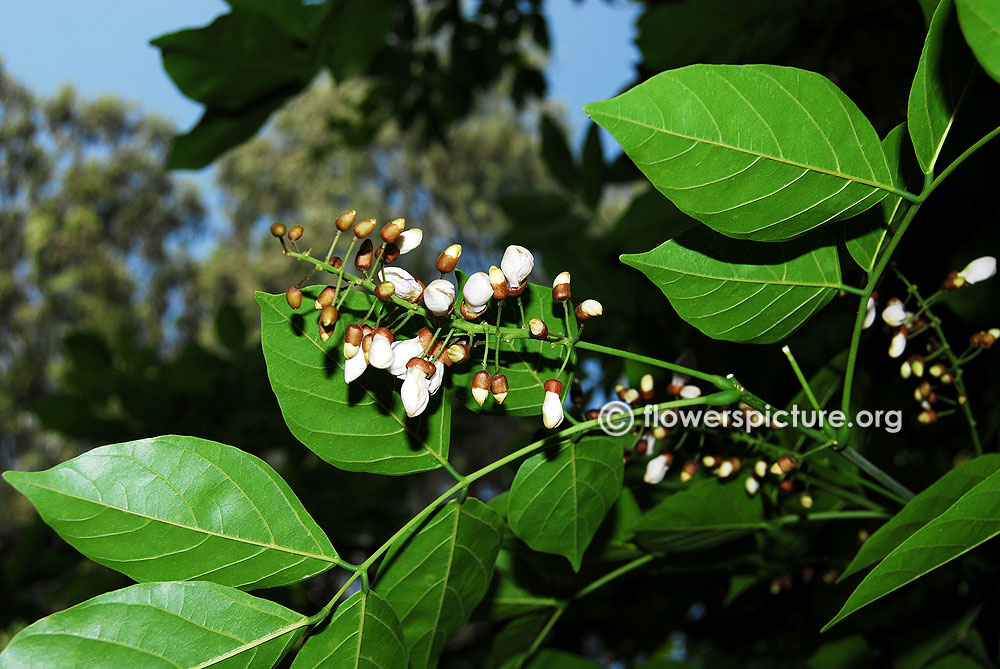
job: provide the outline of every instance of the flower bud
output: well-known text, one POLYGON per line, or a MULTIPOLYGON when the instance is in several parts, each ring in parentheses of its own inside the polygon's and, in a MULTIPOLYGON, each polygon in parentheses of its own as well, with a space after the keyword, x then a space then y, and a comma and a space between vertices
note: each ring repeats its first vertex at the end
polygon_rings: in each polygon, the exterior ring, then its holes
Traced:
POLYGON ((760 485, 759 481, 753 477, 747 477, 744 484, 745 489, 748 495, 752 497, 759 491, 760 485))
POLYGON ((557 275, 553 282, 552 295, 553 301, 558 302, 564 302, 571 297, 570 280, 570 272, 564 271, 557 275))
POLYGON ((763 478, 766 476, 768 467, 767 466, 767 462, 763 460, 758 460, 754 465, 754 475, 759 478, 763 478))
POLYGON ((336 228, 342 232, 349 230, 354 225, 356 218, 356 210, 346 210, 337 216, 336 223, 336 228))
POLYGON ((802 507, 806 509, 810 509, 813 507, 814 501, 811 495, 807 492, 802 492, 799 497, 799 502, 802 507))
POLYGON ((545 393, 543 401, 542 410, 543 424, 548 429, 554 429, 560 425, 564 421, 563 406, 561 395, 563 389, 563 385, 558 379, 549 379, 544 384, 544 389, 545 393))
POLYGON ((395 292, 395 285, 390 281, 383 281, 375 286, 374 293, 379 300, 386 301, 392 298, 395 292))
POLYGON ((277 238, 281 238, 285 236, 286 232, 286 227, 283 223, 277 222, 270 225, 270 232, 273 236, 277 238))
POLYGON ((901 378, 906 379, 910 378, 912 371, 912 366, 910 360, 906 360, 900 367, 900 374, 901 378))
POLYGON ((380 232, 381 239, 386 243, 394 243, 402 233, 405 227, 405 219, 401 218, 398 218, 391 221, 384 226, 380 232))
POLYGON ((714 473, 718 478, 727 478, 735 472, 732 461, 727 459, 720 462, 714 473))
POLYGON ((297 287, 289 287, 286 292, 286 301, 291 309, 296 310, 301 306, 302 300, 302 291, 297 287))
POLYGON ((576 317, 581 322, 589 320, 591 318, 601 316, 603 312, 603 308, 600 302, 592 299, 587 299, 578 305, 575 310, 576 317))
POLYGON ((653 484, 658 484, 663 480, 670 466, 670 461, 666 454, 662 454, 653 458, 648 461, 645 473, 643 479, 646 483, 653 484))
POLYGON ((670 430, 665 427, 661 425, 657 425, 652 429, 652 434, 655 439, 660 441, 664 440, 668 438, 670 434, 670 430))
POLYGON ((357 222, 357 223, 354 227, 354 234, 356 238, 361 239, 369 236, 374 230, 376 226, 376 220, 373 218, 367 218, 357 222))
POLYGON ((335 269, 340 269, 343 265, 343 261, 341 257, 337 256, 331 256, 327 262, 330 265, 335 269))
POLYGON ((686 483, 694 476, 698 469, 698 464, 694 461, 688 460, 683 466, 680 476, 680 480, 686 483))
POLYGON ((322 309, 327 306, 332 305, 337 295, 336 289, 331 286, 327 286, 320 292, 315 301, 314 308, 318 310, 322 309))
POLYGON ((545 339, 548 334, 548 329, 546 324, 541 318, 533 318, 529 320, 528 326, 530 335, 536 339, 545 339))
POLYGON ((642 399, 648 401, 652 399, 654 391, 654 379, 652 375, 647 373, 640 378, 640 395, 642 399))
POLYGON ((321 311, 319 321, 324 328, 331 328, 337 321, 339 314, 337 308, 331 304, 324 307, 321 311))
POLYGON ((436 268, 443 274, 453 271, 462 253, 462 246, 459 244, 452 244, 445 249, 439 256, 436 262, 436 268))
POLYGON ((897 298, 892 298, 881 314, 885 323, 893 327, 897 327, 903 324, 906 318, 906 312, 902 301, 897 298))
POLYGON ((288 231, 287 236, 289 240, 294 242, 301 238, 304 232, 304 228, 300 225, 296 225, 291 227, 288 231))
POLYGON ((493 288, 489 276, 483 272, 478 272, 469 276, 463 288, 463 296, 469 311, 474 314, 477 314, 484 310, 490 298, 493 297, 493 288))
POLYGON ((787 479, 780 482, 779 486, 779 490, 783 493, 787 494, 792 492, 794 488, 794 484, 791 479, 787 479))
POLYGON ((624 391, 622 400, 629 404, 636 404, 640 398, 640 393, 637 389, 629 388, 624 391))
POLYGON ((366 326, 363 330, 363 335, 362 340, 361 351, 365 358, 368 359, 374 336, 370 328, 366 326))
POLYGON ((423 293, 423 300, 426 307, 433 315, 438 317, 447 315, 451 310, 455 301, 456 291, 454 284, 447 280, 443 279, 436 279, 428 284, 423 293))
POLYGON ((943 384, 948 385, 952 384, 954 381, 954 375, 950 372, 946 371, 941 375, 940 380, 943 384))
POLYGON ((363 335, 361 326, 355 323, 347 326, 344 337, 344 342, 343 351, 345 360, 348 360, 356 356, 360 349, 363 335))
POLYGON ((468 341, 463 339, 452 344, 445 350, 445 357, 453 364, 459 364, 468 360, 470 356, 470 351, 468 341))
POLYGON ((422 327, 417 333, 417 337, 422 347, 422 351, 429 351, 434 341, 434 333, 427 327, 422 327))
POLYGON ((796 459, 790 455, 783 455, 771 465, 770 472, 775 475, 781 475, 789 473, 797 467, 798 463, 796 459))
POLYGON ((929 367, 928 372, 932 377, 936 378, 940 378, 944 374, 946 370, 944 366, 940 363, 934 363, 929 367))
POLYGON ((492 376, 490 383, 491 392, 498 405, 502 405, 508 394, 508 382, 505 376, 501 373, 498 373, 492 376))
POLYGON ((395 242, 399 250, 399 255, 404 255, 419 247, 422 242, 423 236, 423 231, 419 228, 412 228, 402 232, 395 242))
POLYGON ((986 333, 995 339, 993 340, 1000 339, 1000 328, 990 328, 986 333))
POLYGON ((926 400, 932 395, 932 388, 929 382, 923 381, 914 391, 914 399, 919 402, 926 400))
POLYGON ((355 266, 358 270, 365 271, 369 270, 372 266, 374 250, 372 241, 369 239, 365 239, 356 255, 355 262, 355 266))
POLYGON ((876 317, 876 302, 874 297, 869 297, 866 308, 866 312, 862 327, 864 329, 870 328, 874 322, 876 317))
POLYGON ((534 261, 532 254, 525 247, 516 245, 511 245, 506 248, 501 261, 500 267, 508 282, 510 288, 515 290, 519 289, 526 278, 533 269, 534 261))
POLYGON ((889 349, 888 354, 891 358, 897 358, 902 355, 905 350, 907 341, 907 330, 905 327, 901 327, 899 331, 892 338, 889 349))
POLYGON ((937 421, 938 417, 936 413, 933 409, 927 409, 918 414, 918 421, 922 424, 929 424, 933 423, 937 421))
POLYGON ((686 399, 693 399, 701 396, 702 392, 700 388, 696 386, 692 385, 686 385, 681 388, 679 395, 680 397, 686 399))
POLYGON ((428 378, 434 375, 436 370, 434 366, 430 361, 418 356, 414 356, 406 364, 407 369, 416 368, 421 370, 428 378))
POLYGON ((910 367, 914 376, 918 377, 922 377, 925 371, 925 365, 923 357, 919 356, 910 357, 910 367))
POLYGON ((995 275, 997 263, 996 258, 992 256, 986 256, 975 259, 971 262, 962 270, 957 275, 966 282, 970 284, 975 284, 985 280, 995 275))
POLYGON ((473 376, 471 384, 471 391, 474 399, 481 408, 483 406, 488 396, 491 383, 491 378, 489 373, 485 370, 479 370, 473 376))
POLYGON ((507 296, 509 286, 504 274, 500 268, 492 265, 489 269, 488 275, 493 292, 494 299, 499 300, 504 300, 507 296))
POLYGON ((588 409, 584 415, 587 421, 593 421, 597 420, 600 416, 600 411, 597 409, 588 409))
POLYGON ((384 264, 388 265, 394 262, 401 254, 398 246, 394 243, 387 243, 380 246, 378 252, 378 256, 384 264))
POLYGON ((958 272, 951 272, 943 283, 943 289, 948 292, 956 290, 965 285, 965 279, 959 276, 958 272))
POLYGON ((720 460, 715 456, 711 455, 703 456, 702 461, 703 466, 710 468, 715 467, 720 460))

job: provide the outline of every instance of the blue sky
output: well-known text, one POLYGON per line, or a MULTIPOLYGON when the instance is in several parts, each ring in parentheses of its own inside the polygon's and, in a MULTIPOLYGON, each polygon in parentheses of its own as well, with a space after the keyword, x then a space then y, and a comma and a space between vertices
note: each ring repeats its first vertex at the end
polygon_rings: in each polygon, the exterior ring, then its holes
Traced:
MULTIPOLYGON (((8 71, 40 95, 53 94, 62 83, 72 83, 86 98, 110 92, 138 103, 143 111, 161 113, 172 119, 181 131, 193 126, 200 114, 200 106, 187 100, 175 87, 162 69, 157 50, 147 44, 151 38, 165 32, 203 25, 228 8, 221 0, 8 0, 0 4, 0 55, 8 71)), ((637 53, 631 41, 638 8, 624 0, 618 0, 610 6, 603 0, 587 0, 581 4, 568 0, 549 0, 547 4, 554 51, 548 74, 551 94, 564 104, 578 144, 589 123, 580 109, 584 103, 614 95, 631 80, 637 53)), ((196 175, 213 208, 210 173, 196 175)))

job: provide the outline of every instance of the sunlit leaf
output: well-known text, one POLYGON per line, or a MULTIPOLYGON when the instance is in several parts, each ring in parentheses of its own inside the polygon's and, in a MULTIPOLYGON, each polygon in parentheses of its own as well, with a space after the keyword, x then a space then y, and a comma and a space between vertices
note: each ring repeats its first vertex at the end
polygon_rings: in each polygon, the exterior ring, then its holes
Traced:
POLYGON ((295 658, 291 669, 338 669, 342 667, 376 667, 382 669, 405 669, 407 665, 407 653, 400 623, 391 606, 378 594, 370 590, 356 593, 338 606, 334 615, 324 630, 309 637, 295 658))

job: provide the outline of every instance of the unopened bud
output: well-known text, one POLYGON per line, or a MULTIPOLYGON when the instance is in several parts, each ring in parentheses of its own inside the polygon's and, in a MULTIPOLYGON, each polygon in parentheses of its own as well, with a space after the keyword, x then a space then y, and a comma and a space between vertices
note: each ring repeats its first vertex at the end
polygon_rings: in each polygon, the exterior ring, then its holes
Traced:
POLYGON ((902 379, 907 379, 911 376, 912 372, 912 367, 909 359, 900 365, 900 375, 902 379))
POLYGON ((488 274, 490 283, 493 290, 493 297, 498 300, 502 300, 507 297, 509 288, 508 282, 502 270, 497 266, 490 266, 488 274))
POLYGON ((429 380, 433 376, 436 370, 434 366, 427 360, 421 357, 414 356, 407 363, 406 368, 411 369, 416 368, 421 370, 429 380))
POLYGON ((330 305, 333 303, 337 295, 336 289, 331 286, 327 286, 320 292, 315 301, 314 308, 318 310, 330 305))
POLYGON ((552 295, 553 301, 558 302, 564 302, 571 297, 570 276, 569 272, 564 271, 557 275, 553 282, 552 295))
POLYGON ((720 478, 726 478, 734 473, 734 469, 733 465, 731 461, 727 459, 722 461, 716 469, 714 473, 720 478))
POLYGON ((418 341, 425 351, 430 349, 434 340, 434 333, 427 327, 422 327, 417 334, 418 341))
POLYGON ((333 256, 328 260, 328 264, 332 266, 335 269, 340 269, 343 265, 343 260, 338 256, 333 256))
POLYGON ((471 390, 474 399, 481 408, 483 406, 488 396, 491 383, 491 375, 485 370, 479 370, 473 376, 471 384, 471 390))
POLYGON ((652 434, 655 439, 659 441, 665 440, 669 437, 670 433, 669 429, 661 425, 656 425, 652 430, 652 434))
POLYGON ((698 464, 694 461, 688 460, 683 466, 680 476, 680 481, 687 483, 694 476, 698 469, 698 464))
POLYGON ((791 479, 786 479, 781 481, 779 485, 779 490, 783 493, 787 494, 792 492, 794 489, 794 484, 791 479))
POLYGON ((948 385, 952 384, 954 381, 954 375, 950 372, 946 371, 941 375, 940 380, 943 384, 948 385))
POLYGON ((291 309, 296 310, 301 306, 302 300, 302 291, 297 287, 289 287, 286 292, 286 301, 291 309))
POLYGON ((632 388, 628 388, 624 394, 623 400, 629 404, 634 404, 638 402, 640 398, 640 392, 636 389, 632 388))
POLYGON ((923 358, 919 356, 916 356, 910 359, 910 365, 913 375, 919 378, 923 376, 925 371, 925 363, 923 358))
POLYGON ((600 416, 600 411, 597 409, 590 409, 585 412, 585 416, 586 420, 591 421, 598 420, 600 416))
POLYGON ((929 367, 928 372, 932 377, 937 378, 942 376, 946 370, 943 364, 938 363, 934 363, 929 367))
POLYGON ((781 475, 789 473, 797 467, 798 463, 796 459, 789 455, 783 455, 771 465, 770 472, 775 475, 781 475))
POLYGON ((270 225, 270 232, 274 237, 279 238, 284 237, 286 233, 286 227, 283 223, 277 222, 270 225))
POLYGON ((745 481, 745 489, 748 495, 752 496, 756 495, 759 490, 760 486, 758 480, 753 477, 748 477, 745 481))
POLYGON ((383 281, 376 286, 374 291, 377 298, 383 301, 391 299, 395 292, 395 285, 390 281, 383 281))
POLYGON ((376 220, 373 218, 367 218, 360 221, 358 221, 354 227, 354 233, 356 238, 361 239, 368 237, 374 230, 376 226, 376 220))
POLYGON ((490 387, 491 392, 498 405, 502 405, 508 394, 508 382, 506 376, 500 372, 491 377, 490 387))
POLYGON ((339 316, 337 308, 331 304, 326 306, 321 310, 320 317, 320 322, 324 327, 329 328, 335 323, 339 316))
POLYGON ((531 336, 536 339, 545 339, 548 334, 548 329, 546 323, 539 318, 533 318, 529 320, 528 326, 531 336))
POLYGON ((399 247, 394 243, 386 243, 381 246, 379 250, 379 256, 382 261, 387 264, 391 264, 397 260, 401 254, 399 247))
POLYGON ((459 244, 452 244, 445 249, 439 256, 436 262, 436 267, 440 273, 447 273, 453 271, 462 253, 462 246, 459 244))
POLYGON ((468 343, 463 340, 450 344, 445 353, 445 357, 449 359, 452 364, 457 364, 462 363, 469 359, 470 355, 470 351, 468 343))
POLYGON ((767 462, 763 460, 758 460, 754 465, 754 475, 759 478, 763 478, 766 476, 768 467, 767 466, 767 462))
POLYGON ((914 391, 914 399, 919 402, 927 399, 932 393, 932 389, 930 383, 924 380, 914 391))
POLYGON ((652 399, 654 391, 654 377, 650 374, 644 374, 640 380, 640 395, 642 399, 647 401, 652 399))
POLYGON ((811 495, 807 492, 802 492, 799 497, 799 502, 802 507, 806 509, 811 509, 813 505, 814 501, 811 495))
POLYGON ((714 468, 719 461, 717 457, 711 455, 707 455, 702 457, 702 463, 705 467, 710 468, 714 468))
POLYGON ((927 409, 918 414, 918 421, 923 424, 928 424, 936 422, 938 417, 936 413, 933 409, 927 409))
POLYGON ((964 286, 965 282, 964 277, 959 276, 959 272, 951 272, 943 283, 943 289, 948 292, 954 291, 964 286))
POLYGON ((702 392, 698 386, 690 385, 686 385, 682 387, 679 393, 679 397, 686 399, 693 399, 701 396, 702 392))
POLYGON ((890 345, 888 353, 889 357, 894 358, 898 358, 905 351, 907 340, 907 328, 904 326, 899 329, 892 339, 890 345))
POLYGON ((288 231, 287 235, 289 240, 296 241, 301 238, 304 232, 304 228, 300 225, 296 225, 291 227, 288 231))
POLYGON ((401 218, 398 218, 391 221, 384 226, 380 232, 380 236, 385 243, 391 243, 396 241, 396 240, 405 228, 405 219, 401 218))
POLYGON ((372 241, 369 239, 365 239, 362 244, 355 258, 355 266, 358 270, 365 271, 369 270, 372 267, 374 250, 372 241))
MULTIPOLYGON (((548 429, 554 429, 562 424, 564 417, 561 394, 563 389, 563 384, 557 379, 550 379, 545 382, 543 386, 545 393, 542 408, 543 425, 548 429)), ((506 396, 506 380, 504 377, 504 396, 506 396)), ((494 395, 496 398, 496 392, 494 389, 494 395)))
POLYGON ((600 302, 592 299, 587 299, 581 303, 576 307, 575 312, 577 319, 581 321, 585 321, 591 318, 601 316, 603 313, 603 308, 600 302))
POLYGON ((359 351, 362 343, 363 333, 361 326, 355 323, 347 326, 344 337, 344 342, 343 351, 345 359, 352 359, 359 351))
POLYGON ((348 230, 353 226, 356 219, 356 210, 351 210, 345 211, 338 215, 336 222, 337 229, 342 232, 348 230))

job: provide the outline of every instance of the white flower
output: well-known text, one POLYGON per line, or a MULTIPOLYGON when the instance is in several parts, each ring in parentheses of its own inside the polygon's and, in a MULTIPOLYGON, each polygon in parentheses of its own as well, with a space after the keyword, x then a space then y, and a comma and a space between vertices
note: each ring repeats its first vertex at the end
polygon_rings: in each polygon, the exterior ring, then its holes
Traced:
POLYGON ((429 379, 428 388, 430 395, 434 395, 440 388, 442 384, 444 375, 444 364, 439 360, 434 363, 435 371, 434 375, 429 379))
POLYGON ((870 328, 874 322, 876 317, 876 303, 875 298, 869 297, 867 304, 865 318, 862 327, 864 329, 870 328))
POLYGON ((518 245, 510 245, 506 249, 502 258, 500 266, 509 283, 511 288, 515 289, 519 288, 521 283, 529 275, 533 268, 534 260, 530 251, 523 247, 518 245))
POLYGON ((357 354, 346 360, 344 366, 344 372, 345 382, 349 384, 361 376, 369 365, 364 354, 357 354))
POLYGON ((380 369, 386 369, 390 368, 394 360, 394 352, 388 338, 382 334, 376 333, 373 338, 371 347, 368 355, 370 364, 374 367, 380 369))
POLYGON ((383 270, 383 279, 392 283, 395 289, 394 294, 405 300, 412 302, 416 301, 421 295, 422 289, 419 282, 408 272, 402 268, 394 267, 388 267, 383 270))
POLYGON ((748 494, 752 497, 759 491, 760 485, 757 479, 753 477, 748 477, 745 482, 745 489, 748 494))
POLYGON ((648 461, 645 473, 643 479, 646 483, 653 484, 658 484, 663 480, 670 466, 669 460, 666 455, 662 454, 653 458, 648 461))
POLYGON ((404 379, 406 375, 406 366, 410 359, 414 357, 419 357, 423 352, 423 346, 417 337, 409 339, 395 341, 391 344, 394 356, 392 364, 388 370, 392 375, 400 379, 404 379))
POLYGON ((897 298, 892 298, 882 313, 882 317, 885 322, 892 327, 897 327, 903 324, 906 318, 906 312, 902 301, 897 298))
POLYGON ((906 347, 907 337, 905 331, 901 330, 892 338, 888 354, 892 358, 897 358, 902 355, 906 347))
POLYGON ((432 314, 436 316, 444 316, 450 311, 454 303, 456 294, 456 288, 450 281, 443 279, 437 279, 429 283, 424 291, 423 299, 425 305, 432 314))
POLYGON ((700 388, 696 386, 692 385, 684 385, 681 390, 679 394, 681 398, 687 399, 691 399, 696 398, 701 396, 702 392, 700 388))
POLYGON ((995 275, 997 262, 996 258, 992 256, 986 256, 975 259, 971 262, 962 270, 957 274, 970 284, 974 284, 985 280, 995 275))
POLYGON ((493 296, 493 288, 488 275, 484 272, 477 272, 469 277, 463 288, 463 295, 467 305, 473 313, 479 313, 485 309, 487 303, 493 296))
POLYGON ((413 228, 403 231, 395 241, 401 256, 415 249, 421 244, 423 237, 423 233, 421 229, 417 228, 413 228))
POLYGON ((553 429, 559 426, 563 421, 564 417, 562 399, 558 393, 546 390, 543 402, 542 409, 543 425, 549 429, 553 429))
POLYGON ((407 416, 412 418, 421 414, 427 407, 430 397, 428 390, 427 378, 423 370, 416 367, 408 369, 400 391, 401 397, 407 416))

